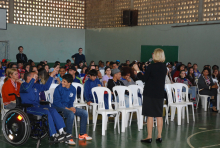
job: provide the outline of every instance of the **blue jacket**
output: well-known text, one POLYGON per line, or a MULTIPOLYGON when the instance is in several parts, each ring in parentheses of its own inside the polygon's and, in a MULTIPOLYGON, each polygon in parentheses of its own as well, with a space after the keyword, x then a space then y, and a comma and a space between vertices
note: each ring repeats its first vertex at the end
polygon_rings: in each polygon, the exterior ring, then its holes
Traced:
MULTIPOLYGON (((100 83, 99 79, 95 79, 95 81, 93 81, 90 79, 89 79, 85 82, 84 87, 84 96, 86 101, 89 102, 90 101, 94 103, 94 100, 91 89, 94 87, 97 87, 99 83, 102 87, 101 81, 100 83)), ((98 101, 96 96, 96 103, 98 101)))
POLYGON ((76 95, 76 91, 75 86, 74 88, 71 84, 69 89, 65 88, 67 87, 62 87, 62 84, 58 85, 60 86, 57 86, 54 92, 53 106, 59 107, 62 108, 68 107, 67 108, 73 107, 74 102, 76 95))
POLYGON ((36 107, 38 107, 40 105, 39 100, 40 102, 39 97, 39 93, 43 91, 47 91, 49 89, 53 79, 51 76, 46 83, 45 85, 36 83, 34 83, 35 81, 36 80, 32 78, 30 82, 29 83, 25 82, 21 84, 20 90, 20 94, 21 98, 23 104, 32 104, 36 107))

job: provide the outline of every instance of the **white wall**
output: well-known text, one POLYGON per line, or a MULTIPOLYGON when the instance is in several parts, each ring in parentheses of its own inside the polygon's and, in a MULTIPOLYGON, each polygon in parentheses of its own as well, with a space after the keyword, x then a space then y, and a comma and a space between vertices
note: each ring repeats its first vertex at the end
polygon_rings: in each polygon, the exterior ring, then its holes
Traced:
POLYGON ((12 61, 16 61, 16 55, 18 52, 18 46, 23 46, 24 48, 24 53, 27 55, 28 59, 32 59, 33 61, 38 62, 43 60, 47 60, 49 62, 54 62, 57 60, 61 62, 66 62, 67 59, 71 59, 71 56, 77 52, 78 52, 78 48, 81 47, 85 50, 85 30, 83 29, 74 29, 46 27, 36 26, 22 25, 8 24, 7 29, 8 30, 0 30, 0 41, 3 41, 8 40, 10 45, 9 46, 9 57, 12 61))

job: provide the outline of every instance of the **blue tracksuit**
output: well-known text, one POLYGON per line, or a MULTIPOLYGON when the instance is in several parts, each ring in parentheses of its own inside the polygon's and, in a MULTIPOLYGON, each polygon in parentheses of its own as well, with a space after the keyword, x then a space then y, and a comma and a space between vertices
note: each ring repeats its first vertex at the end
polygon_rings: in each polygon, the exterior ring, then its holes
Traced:
POLYGON ((60 116, 56 110, 56 109, 46 106, 40 105, 39 100, 39 94, 40 92, 48 90, 52 82, 53 78, 51 77, 50 77, 45 85, 34 83, 35 81, 36 80, 32 78, 30 82, 29 83, 25 82, 21 84, 20 90, 20 94, 21 98, 23 104, 32 104, 35 106, 27 108, 27 113, 37 115, 45 115, 45 113, 48 117, 48 119, 50 135, 51 136, 56 133, 57 133, 56 130, 57 128, 58 130, 65 127, 65 124, 62 117, 60 116))
MULTIPOLYGON (((90 101, 94 103, 94 99, 92 93, 92 88, 97 87, 99 83, 102 87, 102 83, 98 80, 100 79, 95 79, 93 82, 90 78, 85 82, 84 87, 84 96, 86 101, 88 102, 90 101)), ((108 104, 108 96, 106 93, 104 96, 105 108, 108 109, 109 109, 108 104)), ((98 103, 98 99, 96 94, 94 94, 96 102, 97 103, 98 103)))
POLYGON ((70 84, 70 88, 68 90, 66 87, 62 87, 62 84, 59 84, 61 85, 57 86, 54 92, 54 96, 53 105, 54 106, 62 108, 68 107, 67 108, 73 107, 73 104, 76 97, 76 88, 71 85, 70 84))

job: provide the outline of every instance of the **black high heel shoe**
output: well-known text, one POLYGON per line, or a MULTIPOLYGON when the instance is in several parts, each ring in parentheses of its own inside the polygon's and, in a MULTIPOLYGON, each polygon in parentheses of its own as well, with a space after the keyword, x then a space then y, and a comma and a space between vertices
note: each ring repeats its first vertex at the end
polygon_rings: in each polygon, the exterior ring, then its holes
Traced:
POLYGON ((145 139, 141 140, 141 142, 150 143, 152 142, 152 138, 148 139, 145 139))
POLYGON ((156 141, 157 142, 161 143, 162 142, 162 138, 157 138, 156 141))

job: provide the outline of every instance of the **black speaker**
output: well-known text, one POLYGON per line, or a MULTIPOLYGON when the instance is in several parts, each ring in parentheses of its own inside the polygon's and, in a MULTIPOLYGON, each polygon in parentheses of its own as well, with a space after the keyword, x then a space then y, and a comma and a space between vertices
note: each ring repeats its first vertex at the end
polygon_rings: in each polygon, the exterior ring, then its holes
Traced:
POLYGON ((138 20, 138 10, 124 10, 123 13, 123 25, 133 26, 137 26, 138 20))

